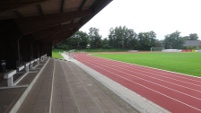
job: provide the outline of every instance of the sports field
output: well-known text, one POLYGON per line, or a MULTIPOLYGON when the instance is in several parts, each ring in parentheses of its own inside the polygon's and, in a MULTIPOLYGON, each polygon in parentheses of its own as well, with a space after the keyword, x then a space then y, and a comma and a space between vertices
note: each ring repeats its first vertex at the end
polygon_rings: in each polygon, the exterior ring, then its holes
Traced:
POLYGON ((157 68, 170 71, 183 73, 201 77, 201 52, 188 52, 184 53, 123 53, 125 54, 119 53, 108 53, 92 54, 95 56, 112 59, 115 60, 126 62, 134 64, 138 64, 151 67, 157 68))

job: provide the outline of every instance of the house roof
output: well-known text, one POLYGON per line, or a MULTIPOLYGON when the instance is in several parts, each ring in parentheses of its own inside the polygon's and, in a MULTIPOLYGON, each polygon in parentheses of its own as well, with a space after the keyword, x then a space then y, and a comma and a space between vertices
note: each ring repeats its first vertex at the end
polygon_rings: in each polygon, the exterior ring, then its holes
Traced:
POLYGON ((184 46, 188 47, 189 46, 195 46, 196 47, 200 46, 201 42, 198 40, 186 40, 184 44, 184 46))

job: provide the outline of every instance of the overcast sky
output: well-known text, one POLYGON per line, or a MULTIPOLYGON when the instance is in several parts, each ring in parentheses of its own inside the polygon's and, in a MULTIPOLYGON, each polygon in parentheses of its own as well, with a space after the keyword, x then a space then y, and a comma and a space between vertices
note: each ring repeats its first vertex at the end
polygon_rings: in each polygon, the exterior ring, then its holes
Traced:
POLYGON ((197 33, 201 40, 201 0, 114 0, 100 12, 91 20, 80 29, 81 30, 87 32, 88 32, 90 27, 94 27, 99 29, 99 33, 103 38, 108 36, 110 27, 114 27, 113 28, 117 26, 124 26, 124 25, 129 28, 134 30, 137 33, 141 32, 145 32, 153 30, 157 35, 157 39, 164 39, 164 35, 170 34, 171 33, 177 30, 180 31, 182 36, 185 36, 190 34, 191 33, 197 33))

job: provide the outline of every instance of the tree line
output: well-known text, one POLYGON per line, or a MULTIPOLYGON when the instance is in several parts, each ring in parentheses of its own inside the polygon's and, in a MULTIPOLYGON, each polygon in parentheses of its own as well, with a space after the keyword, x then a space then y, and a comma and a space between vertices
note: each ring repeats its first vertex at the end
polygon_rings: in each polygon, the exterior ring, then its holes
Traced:
POLYGON ((138 50, 150 50, 151 47, 163 47, 167 49, 173 48, 176 49, 180 49, 184 48, 183 45, 186 39, 187 40, 198 40, 199 36, 195 33, 189 34, 189 36, 183 36, 185 37, 180 36, 180 32, 176 31, 170 34, 165 35, 165 39, 163 40, 159 40, 156 38, 156 34, 154 31, 142 32, 138 33, 138 34, 132 29, 130 29, 125 26, 118 26, 120 27, 110 28, 108 37, 104 38, 99 34, 99 29, 91 27, 88 33, 82 31, 78 31, 73 35, 69 38, 56 45, 55 44, 55 48, 60 49, 84 49, 88 48, 95 49, 101 49, 99 48, 106 49, 119 49, 138 50))

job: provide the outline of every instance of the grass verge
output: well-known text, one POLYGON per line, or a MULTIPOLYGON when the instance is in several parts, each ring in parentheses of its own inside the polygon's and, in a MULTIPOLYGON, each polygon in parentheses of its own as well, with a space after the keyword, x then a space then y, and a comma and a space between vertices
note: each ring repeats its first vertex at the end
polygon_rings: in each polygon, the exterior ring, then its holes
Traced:
POLYGON ((63 56, 59 53, 64 51, 62 50, 61 50, 56 49, 52 50, 52 57, 54 58, 63 59, 63 56))

